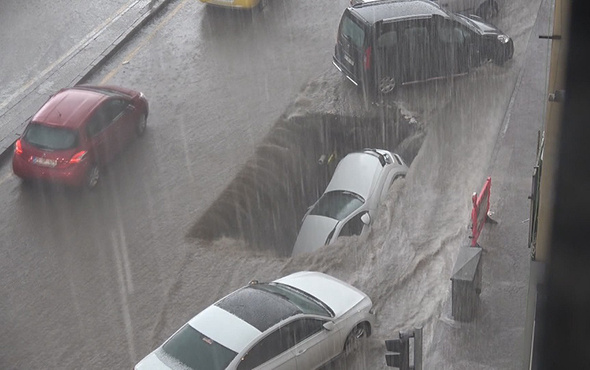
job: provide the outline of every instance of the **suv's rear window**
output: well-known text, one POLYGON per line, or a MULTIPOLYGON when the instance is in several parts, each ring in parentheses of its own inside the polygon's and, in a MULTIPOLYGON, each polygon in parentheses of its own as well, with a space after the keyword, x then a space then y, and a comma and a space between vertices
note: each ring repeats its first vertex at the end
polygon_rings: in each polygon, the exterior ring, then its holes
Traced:
POLYGON ((341 30, 341 36, 349 40, 354 45, 358 48, 362 48, 364 43, 365 35, 365 31, 356 23, 350 18, 345 16, 342 21, 341 30))
POLYGON ((24 140, 28 143, 38 148, 46 150, 67 150, 76 147, 78 143, 78 136, 77 131, 65 128, 48 126, 36 123, 31 123, 24 134, 24 140))

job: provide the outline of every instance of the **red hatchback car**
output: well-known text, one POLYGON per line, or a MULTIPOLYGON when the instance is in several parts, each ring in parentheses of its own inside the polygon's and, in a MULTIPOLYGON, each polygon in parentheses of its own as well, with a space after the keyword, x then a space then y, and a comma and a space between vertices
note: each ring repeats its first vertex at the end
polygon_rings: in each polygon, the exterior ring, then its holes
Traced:
POLYGON ((75 87, 62 89, 50 98, 32 118, 21 137, 16 141, 12 165, 15 174, 25 180, 38 180, 61 183, 65 185, 95 187, 99 181, 101 168, 109 162, 133 139, 144 134, 149 110, 148 103, 143 93, 120 87, 80 85, 75 87))

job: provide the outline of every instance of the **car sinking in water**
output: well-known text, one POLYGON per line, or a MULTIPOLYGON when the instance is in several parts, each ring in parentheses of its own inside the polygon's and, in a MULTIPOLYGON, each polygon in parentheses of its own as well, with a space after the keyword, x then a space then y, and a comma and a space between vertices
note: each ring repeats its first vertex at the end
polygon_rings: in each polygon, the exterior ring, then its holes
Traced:
POLYGON ((406 175, 408 167, 399 155, 380 149, 365 149, 365 150, 348 154, 339 162, 329 183, 323 194, 309 209, 305 215, 293 249, 293 255, 313 252, 323 246, 333 243, 340 236, 360 235, 366 232, 377 216, 379 205, 384 201, 391 186, 395 180, 406 175))

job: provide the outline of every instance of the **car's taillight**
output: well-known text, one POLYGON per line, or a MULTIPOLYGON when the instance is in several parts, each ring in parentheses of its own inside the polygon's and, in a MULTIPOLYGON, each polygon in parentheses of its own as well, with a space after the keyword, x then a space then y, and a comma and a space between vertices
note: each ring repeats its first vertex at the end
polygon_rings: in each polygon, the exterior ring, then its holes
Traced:
POLYGON ((88 151, 81 151, 73 155, 69 162, 73 164, 78 163, 79 163, 85 160, 87 152, 88 151))
POLYGON ((371 53, 372 51, 371 46, 370 46, 365 49, 364 58, 364 66, 365 70, 369 70, 371 66, 371 53))
POLYGON ((14 150, 15 154, 19 155, 23 153, 21 141, 22 140, 18 139, 15 144, 15 148, 14 150))

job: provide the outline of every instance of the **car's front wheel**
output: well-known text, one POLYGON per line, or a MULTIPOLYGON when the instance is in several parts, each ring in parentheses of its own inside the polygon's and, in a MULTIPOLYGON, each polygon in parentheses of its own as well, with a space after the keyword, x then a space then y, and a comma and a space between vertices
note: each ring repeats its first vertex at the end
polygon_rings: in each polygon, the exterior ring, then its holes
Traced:
POLYGON ((382 94, 389 94, 395 90, 396 86, 396 82, 394 77, 392 76, 383 76, 379 78, 378 85, 378 91, 382 94))
POLYGON ((142 114, 139 118, 137 123, 136 126, 136 135, 140 137, 144 135, 147 125, 147 118, 145 114, 142 114))
POLYGON ((349 334, 346 340, 345 345, 344 351, 346 356, 347 356, 357 351, 360 347, 363 339, 368 336, 367 328, 365 324, 361 323, 356 326, 349 334))
POLYGON ((91 190, 95 188, 97 185, 99 181, 100 177, 100 169, 98 165, 99 164, 93 164, 88 170, 86 174, 85 184, 86 188, 91 190))

